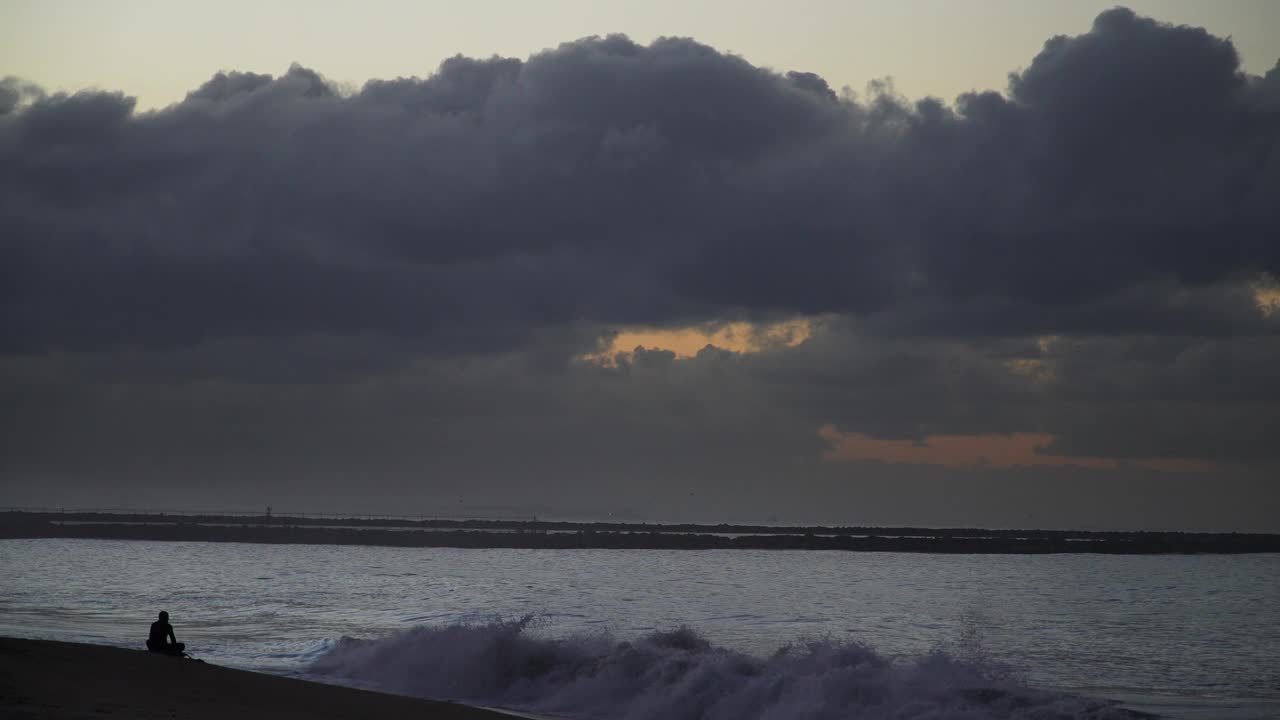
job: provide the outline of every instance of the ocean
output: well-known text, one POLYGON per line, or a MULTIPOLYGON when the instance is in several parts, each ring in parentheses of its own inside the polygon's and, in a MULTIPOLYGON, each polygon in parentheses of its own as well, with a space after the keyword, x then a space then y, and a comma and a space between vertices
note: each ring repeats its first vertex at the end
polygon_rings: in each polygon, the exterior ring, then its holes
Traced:
POLYGON ((0 635, 141 647, 157 611, 165 610, 192 654, 210 663, 407 694, 582 719, 921 718, 1108 718, 1127 708, 1174 719, 1280 718, 1280 555, 946 555, 825 551, 677 550, 516 550, 42 539, 0 541, 0 635))

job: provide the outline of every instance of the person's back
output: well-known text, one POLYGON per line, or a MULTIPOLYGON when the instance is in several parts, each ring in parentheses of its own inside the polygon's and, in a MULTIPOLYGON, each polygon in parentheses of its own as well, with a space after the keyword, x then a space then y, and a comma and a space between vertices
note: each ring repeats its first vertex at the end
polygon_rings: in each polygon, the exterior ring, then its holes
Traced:
POLYGON ((168 612, 160 611, 159 619, 151 624, 149 636, 146 645, 149 651, 179 655, 183 654, 185 644, 177 642, 172 625, 168 621, 168 612))
POLYGON ((172 624, 159 620, 151 624, 148 643, 160 646, 168 644, 168 637, 173 634, 172 624))

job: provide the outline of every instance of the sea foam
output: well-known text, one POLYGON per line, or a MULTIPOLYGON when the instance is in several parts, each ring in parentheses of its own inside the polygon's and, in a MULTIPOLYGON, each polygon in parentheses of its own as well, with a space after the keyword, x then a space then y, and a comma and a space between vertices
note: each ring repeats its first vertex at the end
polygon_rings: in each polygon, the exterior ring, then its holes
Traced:
POLYGON ((343 638, 310 666, 309 673, 326 679, 409 695, 598 720, 726 720, 963 719, 967 720, 1092 718, 1102 720, 1138 717, 1107 702, 1035 690, 1022 684, 1005 668, 976 653, 936 651, 914 659, 893 659, 855 641, 824 639, 798 640, 763 658, 716 646, 687 626, 621 641, 606 633, 550 639, 530 632, 531 617, 515 620, 418 627, 375 640, 343 638))

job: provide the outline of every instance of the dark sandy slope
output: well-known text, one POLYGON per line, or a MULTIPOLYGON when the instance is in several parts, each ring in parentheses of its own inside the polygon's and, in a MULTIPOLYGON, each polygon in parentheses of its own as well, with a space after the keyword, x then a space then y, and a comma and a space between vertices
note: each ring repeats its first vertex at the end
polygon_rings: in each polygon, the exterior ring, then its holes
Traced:
POLYGON ((320 720, 358 718, 433 720, 512 720, 510 715, 448 703, 428 701, 237 670, 138 651, 94 645, 35 640, 0 638, 0 717, 11 719, 151 718, 185 720, 320 720))

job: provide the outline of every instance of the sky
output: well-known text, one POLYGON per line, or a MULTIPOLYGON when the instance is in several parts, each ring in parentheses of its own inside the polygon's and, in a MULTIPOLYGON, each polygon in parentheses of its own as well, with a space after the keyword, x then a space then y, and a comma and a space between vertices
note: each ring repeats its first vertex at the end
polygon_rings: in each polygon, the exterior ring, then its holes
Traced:
MULTIPOLYGON (((831 0, 649 0, 643 3, 602 0, 474 0, 463 4, 408 0, 336 0, 320 3, 303 0, 222 0, 216 3, 167 0, 88 2, 81 0, 0 0, 0 69, 58 92, 92 87, 122 91, 138 98, 138 108, 159 108, 178 101, 216 72, 233 70, 278 74, 295 62, 318 70, 330 81, 355 90, 368 80, 430 75, 442 59, 459 54, 482 59, 495 55, 521 58, 587 36, 623 33, 643 45, 663 36, 689 37, 768 69, 819 73, 837 91, 847 86, 861 93, 869 82, 891 78, 900 92, 913 99, 931 95, 950 101, 962 92, 1004 88, 1008 73, 1026 67, 1047 37, 1086 31, 1097 14, 1116 5, 1105 0, 919 0, 835 2, 831 0)), ((1172 23, 1196 25, 1233 40, 1249 72, 1264 74, 1276 59, 1280 6, 1270 0, 1150 0, 1128 4, 1134 11, 1172 23)))
POLYGON ((1280 5, 1268 2, 1036 3, 474 3, 248 4, 22 2, 0 1, 0 501, 4 505, 483 515, 676 521, 1073 528, 1280 531, 1280 282, 1280 5))

